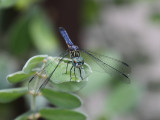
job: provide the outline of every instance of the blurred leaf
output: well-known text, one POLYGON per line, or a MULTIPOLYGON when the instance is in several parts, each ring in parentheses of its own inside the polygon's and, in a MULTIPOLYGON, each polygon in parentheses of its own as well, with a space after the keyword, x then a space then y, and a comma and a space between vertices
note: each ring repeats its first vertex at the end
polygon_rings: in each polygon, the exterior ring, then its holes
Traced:
POLYGON ((42 92, 43 96, 47 98, 48 100, 49 101, 53 104, 59 107, 63 108, 67 108, 71 109, 76 108, 81 106, 81 102, 79 98, 80 97, 75 96, 75 95, 63 92, 54 91, 50 89, 43 89, 42 92))
MULTIPOLYGON (((81 90, 81 94, 82 93, 87 96, 93 94, 97 91, 102 89, 102 88, 106 87, 107 84, 110 83, 113 78, 115 78, 115 73, 111 74, 104 72, 103 68, 97 64, 94 60, 92 60, 86 55, 80 54, 83 55, 84 60, 88 62, 91 67, 93 71, 91 75, 90 75, 88 79, 89 79, 88 83, 87 83, 86 87, 85 87, 81 90)), ((98 51, 98 55, 96 55, 96 57, 102 59, 102 61, 103 61, 110 64, 110 65, 114 65, 115 68, 119 68, 119 64, 111 60, 111 61, 105 59, 105 56, 103 59, 101 56, 97 56, 100 55, 109 56, 113 58, 115 58, 119 60, 121 60, 121 57, 117 54, 116 54, 113 52, 108 52, 108 50, 104 49, 106 50, 99 50, 94 53, 97 53, 98 51)))
POLYGON ((28 120, 29 116, 34 113, 32 112, 27 112, 21 115, 14 119, 17 120, 28 120))
POLYGON ((0 8, 7 8, 12 6, 18 1, 16 0, 0 0, 0 8))
POLYGON ((3 103, 7 103, 12 101, 22 96, 27 93, 27 89, 25 88, 11 88, 13 89, 0 90, 0 102, 3 103))
POLYGON ((106 116, 102 115, 104 116, 100 116, 95 120, 111 120, 111 119, 108 115, 108 117, 105 115, 106 116))
POLYGON ((160 23, 160 12, 156 12, 152 14, 151 17, 151 21, 154 23, 160 23))
POLYGON ((47 55, 36 55, 38 56, 34 56, 29 59, 24 66, 22 70, 26 73, 29 73, 33 71, 33 67, 34 69, 38 64, 42 63, 45 58, 47 58, 47 55))
POLYGON ((17 83, 22 81, 33 75, 35 72, 34 72, 27 74, 21 71, 18 72, 10 74, 7 76, 7 80, 12 83, 17 83))
POLYGON ((40 110, 40 113, 42 117, 48 120, 86 120, 86 116, 83 114, 82 113, 70 110, 58 109, 51 109, 47 108, 49 109, 44 109, 40 110))
POLYGON ((132 3, 136 1, 136 2, 140 0, 114 0, 114 3, 118 5, 120 5, 132 3))
POLYGON ((38 50, 42 53, 50 53, 57 50, 57 48, 59 48, 58 40, 57 39, 55 33, 56 32, 52 30, 51 26, 52 26, 45 14, 42 10, 37 10, 35 16, 33 17, 29 27, 30 27, 30 33, 34 43, 38 50))
POLYGON ((83 21, 85 24, 89 24, 96 20, 99 12, 100 6, 99 8, 99 3, 95 0, 83 0, 83 5, 82 9, 83 7, 82 12, 82 17, 83 21))
POLYGON ((15 59, 5 53, 3 54, 2 52, 0 55, 0 70, 1 68, 0 76, 1 80, 0 81, 0 89, 5 89, 11 87, 11 84, 6 80, 6 76, 10 73, 14 71, 15 71, 17 64, 15 61, 15 59))
POLYGON ((138 99, 141 92, 139 88, 137 87, 139 86, 134 85, 130 85, 122 84, 118 87, 117 88, 114 92, 113 90, 113 92, 107 101, 109 102, 107 102, 107 106, 106 108, 110 115, 111 114, 120 113, 128 111, 129 109, 135 105, 138 99))
POLYGON ((101 73, 93 71, 92 75, 90 75, 88 79, 89 79, 89 80, 86 86, 80 91, 82 94, 87 96, 93 94, 97 91, 102 89, 102 88, 106 87, 107 83, 110 82, 111 78, 110 76, 105 73, 101 73))
POLYGON ((34 3, 40 0, 17 0, 16 7, 17 8, 21 10, 25 9, 29 7, 34 3))
POLYGON ((70 92, 74 92, 78 91, 84 87, 88 82, 89 81, 83 80, 79 82, 71 81, 65 82, 58 84, 56 84, 51 81, 55 89, 59 90, 60 91, 70 92))
POLYGON ((29 34, 28 27, 28 23, 31 16, 25 14, 25 15, 19 18, 14 24, 11 28, 10 32, 9 30, 8 38, 9 42, 8 44, 11 52, 17 55, 21 55, 21 56, 25 54, 29 51, 30 47, 30 43, 31 45, 30 40, 31 40, 29 34))

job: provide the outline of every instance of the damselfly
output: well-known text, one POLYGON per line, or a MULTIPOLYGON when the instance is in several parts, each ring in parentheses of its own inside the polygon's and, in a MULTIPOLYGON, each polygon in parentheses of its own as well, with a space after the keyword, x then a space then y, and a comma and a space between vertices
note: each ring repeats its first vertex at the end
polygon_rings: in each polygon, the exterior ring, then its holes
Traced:
MULTIPOLYGON (((68 35, 65 29, 61 27, 59 27, 59 30, 66 43, 68 47, 68 48, 65 52, 60 58, 57 64, 50 74, 46 77, 46 75, 43 82, 40 86, 39 89, 43 88, 47 84, 50 79, 54 74, 56 70, 59 66, 62 61, 63 61, 65 57, 69 55, 69 56, 71 60, 72 61, 68 61, 66 67, 66 72, 64 73, 67 73, 69 63, 70 65, 71 63, 70 72, 70 81, 72 81, 72 74, 71 76, 72 70, 75 76, 76 76, 75 70, 78 69, 79 73, 79 76, 82 81, 84 78, 83 74, 82 76, 82 71, 84 68, 83 69, 84 63, 85 63, 89 64, 94 70, 94 68, 98 71, 104 72, 112 75, 116 75, 119 76, 119 79, 122 79, 126 81, 126 82, 130 82, 130 80, 128 76, 131 70, 129 66, 129 65, 122 61, 106 56, 97 54, 97 53, 92 52, 88 50, 82 49, 77 46, 73 44, 68 35), (118 65, 119 67, 117 68, 116 66, 118 65)), ((37 75, 37 74, 33 76, 29 82, 30 83, 37 75)), ((45 69, 44 67, 43 70, 45 69)))

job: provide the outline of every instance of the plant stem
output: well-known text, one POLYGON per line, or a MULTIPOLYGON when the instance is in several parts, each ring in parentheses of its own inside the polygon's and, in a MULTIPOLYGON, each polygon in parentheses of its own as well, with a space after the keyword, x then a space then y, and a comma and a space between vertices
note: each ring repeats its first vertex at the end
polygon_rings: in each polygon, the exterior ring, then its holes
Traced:
MULTIPOLYGON (((38 76, 36 80, 35 78, 35 83, 34 86, 33 91, 32 95, 31 93, 32 97, 31 109, 34 113, 33 114, 33 120, 34 120, 38 119, 35 117, 36 109, 36 98, 38 94, 38 89, 41 79, 42 78, 37 75, 38 76)), ((45 65, 45 64, 42 66, 42 70, 43 70, 43 69, 45 65)), ((42 72, 42 71, 39 73, 41 76, 42 72)))
POLYGON ((34 90, 32 96, 32 103, 31 110, 35 112, 36 112, 36 99, 38 92, 37 94, 38 85, 41 79, 38 77, 38 80, 37 78, 34 86, 34 90))
POLYGON ((34 94, 32 97, 32 103, 31 110, 35 112, 36 110, 36 105, 35 100, 36 102, 36 96, 34 94))
POLYGON ((33 120, 36 120, 35 114, 36 112, 36 102, 35 104, 36 96, 34 94, 32 97, 32 108, 31 108, 34 113, 33 114, 33 120))

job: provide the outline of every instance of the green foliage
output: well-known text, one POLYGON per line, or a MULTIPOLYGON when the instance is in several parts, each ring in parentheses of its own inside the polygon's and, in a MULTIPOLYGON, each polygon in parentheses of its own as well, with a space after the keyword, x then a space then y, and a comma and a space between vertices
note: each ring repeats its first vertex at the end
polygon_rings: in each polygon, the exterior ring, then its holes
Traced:
POLYGON ((17 83, 23 81, 34 74, 36 73, 34 72, 30 72, 32 73, 27 74, 22 71, 21 71, 14 73, 7 76, 7 80, 11 83, 17 83))
POLYGON ((0 0, 0 8, 8 8, 14 6, 16 6, 16 8, 21 9, 26 9, 27 8, 34 3, 38 1, 41 1, 39 0, 0 0))
POLYGON ((153 13, 150 17, 151 21, 154 23, 158 23, 159 25, 160 21, 160 12, 156 11, 158 12, 153 13))
POLYGON ((107 103, 106 111, 108 111, 108 113, 112 115, 112 114, 119 113, 127 112, 129 109, 133 107, 139 98, 140 92, 140 90, 137 85, 137 88, 136 85, 132 86, 134 85, 130 85, 122 84, 118 86, 113 92, 109 98, 109 100, 107 99, 108 102, 107 103))
POLYGON ((39 111, 41 112, 40 113, 42 117, 48 120, 86 120, 86 116, 83 114, 82 113, 70 110, 58 109, 43 109, 39 111))
POLYGON ((55 89, 59 90, 60 91, 70 92, 74 92, 79 90, 83 88, 88 82, 89 81, 84 80, 79 82, 74 81, 70 81, 61 83, 60 84, 56 84, 51 81, 53 84, 55 89))
MULTIPOLYGON (((15 55, 23 56, 24 54, 25 56, 28 51, 31 51, 31 46, 34 46, 39 52, 44 53, 50 53, 59 49, 59 43, 55 34, 54 30, 51 29, 52 24, 51 23, 48 19, 44 12, 41 8, 37 7, 33 7, 33 8, 23 13, 25 13, 26 14, 22 14, 19 18, 15 20, 14 24, 10 27, 8 33, 7 31, 7 35, 8 43, 9 43, 7 47, 9 47, 11 53, 12 53, 15 55)), ((1 24, 3 24, 2 22, 1 24)))
POLYGON ((27 93, 27 89, 25 88, 14 88, 12 89, 0 90, 0 103, 7 103, 12 101, 22 96, 27 93))
MULTIPOLYGON (((66 82, 70 82, 73 81, 77 82, 77 83, 81 81, 79 69, 76 68, 75 70, 76 76, 74 74, 73 69, 71 72, 71 80, 70 77, 70 70, 72 66, 71 59, 65 58, 63 60, 54 73, 54 75, 50 78, 52 83, 58 84, 66 82), (67 73, 64 72, 66 72, 67 64, 69 61, 70 63, 68 65, 67 73)), ((47 62, 46 73, 48 77, 50 74, 54 69, 58 63, 60 59, 60 57, 48 57, 47 62)), ((85 63, 83 66, 85 68, 81 71, 82 73, 83 81, 88 80, 87 78, 90 74, 92 72, 91 69, 88 64, 85 63)))
POLYGON ((17 120, 28 120, 29 116, 33 113, 30 111, 21 115, 14 119, 17 120))
POLYGON ((17 0, 16 4, 15 5, 17 9, 21 10, 29 8, 33 3, 40 1, 41 0, 17 0))
POLYGON ((54 90, 48 89, 43 89, 42 92, 43 96, 47 98, 48 100, 49 101, 53 104, 62 108, 67 108, 71 109, 76 108, 81 106, 81 102, 79 98, 76 96, 75 95, 64 92, 52 91, 54 90))
POLYGON ((9 33, 8 34, 8 38, 10 41, 9 47, 11 52, 17 55, 21 55, 27 52, 28 51, 29 51, 30 44, 31 40, 30 35, 29 37, 28 27, 30 16, 31 15, 26 14, 28 15, 25 15, 18 19, 10 29, 9 33))
POLYGON ((114 3, 118 5, 121 5, 131 3, 135 1, 133 0, 114 0, 114 3))
POLYGON ((17 83, 22 81, 28 78, 34 74, 35 74, 34 68, 39 65, 39 64, 43 62, 44 58, 48 57, 46 56, 48 55, 40 55, 32 57, 26 62, 26 63, 23 68, 22 71, 19 71, 15 73, 11 74, 7 76, 7 80, 12 83, 17 83))
POLYGON ((52 51, 55 51, 59 46, 58 41, 56 37, 56 36, 51 28, 51 25, 45 14, 42 10, 36 9, 35 12, 36 13, 34 17, 32 19, 30 23, 30 29, 29 27, 30 34, 32 38, 34 44, 37 49, 42 53, 48 53, 52 51))
MULTIPOLYGON (((31 82, 34 85, 30 84, 29 83, 29 91, 27 91, 26 87, 24 88, 18 88, 3 90, 0 91, 0 101, 1 103, 5 103, 10 102, 20 97, 29 93, 31 94, 33 98, 32 103, 32 111, 30 111, 16 118, 16 120, 37 119, 40 117, 42 117, 49 120, 55 120, 53 119, 60 120, 67 120, 65 119, 72 120, 85 120, 86 116, 81 113, 77 112, 73 110, 66 110, 69 109, 74 109, 80 107, 82 103, 79 97, 73 94, 69 93, 66 92, 69 91, 73 91, 81 89, 86 83, 87 82, 86 80, 82 81, 79 77, 73 77, 73 81, 70 81, 70 75, 68 72, 65 76, 63 72, 64 71, 65 71, 67 61, 68 62, 72 60, 65 58, 64 59, 56 70, 54 74, 53 73, 54 77, 51 77, 51 83, 55 86, 57 86, 53 88, 58 90, 49 89, 45 88, 44 90, 43 88, 40 94, 38 90, 39 90, 40 85, 46 80, 46 77, 43 78, 42 75, 46 74, 48 77, 50 74, 54 69, 60 59, 59 57, 49 57, 46 55, 38 55, 29 59, 26 63, 21 71, 11 74, 7 76, 7 80, 12 83, 16 83, 21 82, 30 77, 35 76, 31 82), (36 95, 40 95, 44 97, 50 102, 58 108, 65 108, 63 109, 51 109, 46 108, 36 112, 38 113, 32 112, 35 111, 35 98, 38 96, 36 95), (56 77, 56 80, 60 80, 60 82, 54 81, 56 77), (67 91, 63 92, 61 92, 65 90, 67 91), (31 86, 32 89, 30 89, 31 86)), ((87 78, 91 71, 90 67, 86 64, 85 63, 84 68, 85 69, 83 75, 87 78)), ((69 64, 68 67, 71 67, 71 64, 69 64)))
POLYGON ((0 70, 1 68, 0 77, 0 89, 5 89, 10 87, 11 85, 6 79, 7 74, 12 72, 13 70, 14 72, 15 67, 16 63, 15 65, 15 60, 11 57, 10 57, 5 54, 0 54, 0 70), (11 60, 13 61, 10 61, 11 60))
POLYGON ((111 78, 110 76, 105 74, 106 73, 100 73, 93 71, 93 74, 90 75, 88 79, 91 79, 87 82, 87 86, 83 88, 80 92, 87 96, 93 94, 97 91, 105 87, 107 84, 108 83, 110 82, 111 78))
POLYGON ((0 8, 7 8, 12 6, 18 1, 16 0, 0 0, 0 8))
POLYGON ((32 57, 27 61, 22 70, 24 73, 28 73, 32 72, 35 67, 39 65, 38 64, 42 63, 43 61, 47 56, 48 55, 39 55, 32 57))
POLYGON ((90 24, 98 19, 96 19, 97 17, 99 12, 100 6, 100 4, 95 0, 83 0, 82 15, 82 21, 86 24, 90 24))

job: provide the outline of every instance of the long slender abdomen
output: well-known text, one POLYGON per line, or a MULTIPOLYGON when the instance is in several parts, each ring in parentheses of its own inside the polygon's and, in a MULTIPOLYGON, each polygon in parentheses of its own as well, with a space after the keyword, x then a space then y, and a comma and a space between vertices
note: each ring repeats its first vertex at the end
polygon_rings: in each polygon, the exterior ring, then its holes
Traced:
POLYGON ((63 27, 59 27, 59 30, 67 45, 72 46, 73 44, 71 40, 68 35, 68 34, 64 28, 63 27))

